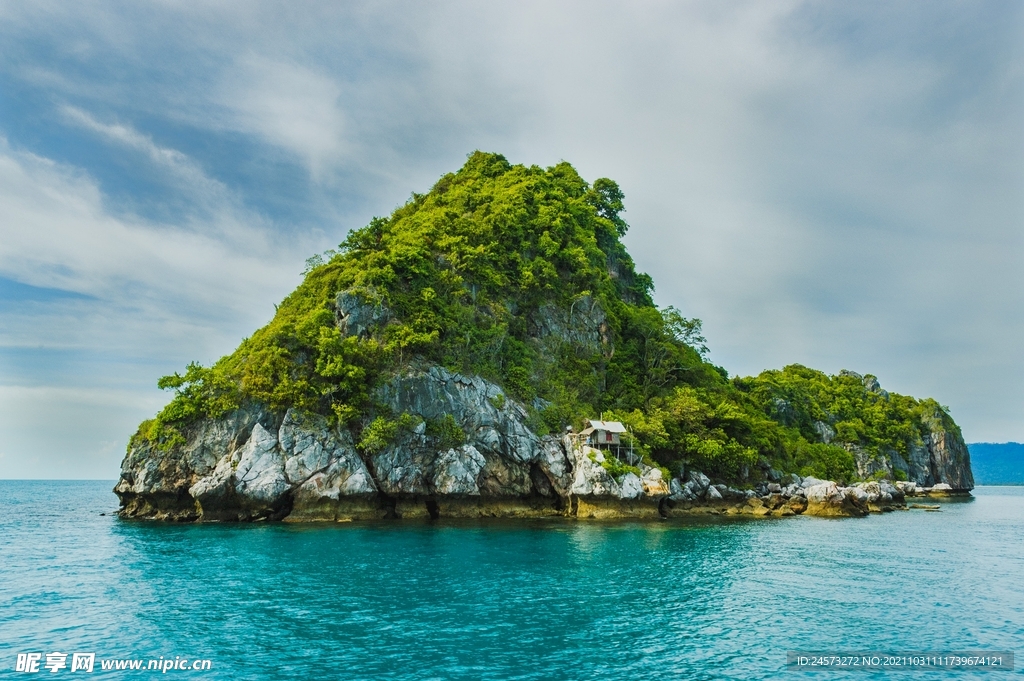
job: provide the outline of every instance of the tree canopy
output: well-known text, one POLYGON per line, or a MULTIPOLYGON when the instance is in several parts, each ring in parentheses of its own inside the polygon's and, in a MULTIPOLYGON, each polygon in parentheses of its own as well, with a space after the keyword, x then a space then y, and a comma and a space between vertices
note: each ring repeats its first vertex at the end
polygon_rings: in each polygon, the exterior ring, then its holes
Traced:
POLYGON ((918 421, 933 406, 892 394, 883 399, 849 376, 831 377, 796 365, 748 379, 729 379, 725 370, 710 363, 700 320, 687 318, 675 308, 658 309, 652 301, 653 281, 637 271, 621 240, 629 228, 623 217, 625 195, 615 182, 604 177, 589 184, 565 161, 549 168, 510 164, 502 155, 474 152, 459 171, 442 176, 428 193, 414 195, 393 213, 350 232, 337 249, 308 259, 304 282, 278 306, 274 319, 209 368, 191 363, 184 373, 161 378, 159 386, 176 391, 172 401, 138 434, 167 447, 180 441, 180 427, 196 419, 221 416, 251 399, 278 411, 294 408, 322 414, 376 439, 387 429, 373 400, 374 389, 411 362, 434 363, 494 381, 531 411, 531 426, 542 435, 601 413, 629 424, 638 451, 654 463, 678 470, 690 464, 722 479, 741 480, 758 461, 793 470, 852 476, 848 443, 901 451, 919 435, 918 421), (379 312, 376 324, 360 335, 346 335, 339 324, 339 294, 346 294, 379 312), (822 442, 814 421, 834 423, 835 444, 822 442), (538 329, 545 318, 562 332, 551 334, 538 329))

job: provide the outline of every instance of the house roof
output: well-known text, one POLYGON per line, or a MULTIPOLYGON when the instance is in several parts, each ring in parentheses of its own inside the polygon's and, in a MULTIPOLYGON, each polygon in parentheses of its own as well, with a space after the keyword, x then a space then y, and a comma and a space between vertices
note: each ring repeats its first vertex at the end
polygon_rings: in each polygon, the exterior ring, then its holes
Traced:
POLYGON ((592 429, 616 433, 622 433, 626 432, 626 428, 621 422, 613 421, 587 420, 592 429))

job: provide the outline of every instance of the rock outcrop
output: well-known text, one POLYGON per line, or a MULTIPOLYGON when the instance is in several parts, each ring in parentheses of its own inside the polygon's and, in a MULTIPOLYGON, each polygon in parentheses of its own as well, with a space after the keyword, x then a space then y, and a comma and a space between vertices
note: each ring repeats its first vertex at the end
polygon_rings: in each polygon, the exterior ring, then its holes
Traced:
MULTIPOLYGON (((538 437, 529 426, 529 412, 491 382, 434 366, 410 367, 377 389, 373 399, 387 412, 413 416, 384 448, 359 450, 354 433, 319 416, 289 410, 279 416, 259 404, 247 404, 219 419, 200 420, 182 431, 186 442, 164 450, 145 439, 134 442, 123 462, 121 476, 114 491, 122 501, 122 516, 180 520, 272 520, 337 521, 397 517, 669 517, 696 513, 777 517, 801 514, 856 517, 905 507, 905 496, 950 496, 973 486, 968 456, 960 438, 937 418, 928 439, 908 456, 905 469, 912 480, 894 485, 884 480, 842 487, 831 481, 782 474, 768 467, 756 489, 742 490, 714 483, 700 471, 689 470, 685 479, 666 479, 662 470, 639 462, 631 468, 608 466, 613 453, 587 447, 572 434, 538 437), (460 443, 447 442, 429 426, 451 418, 462 435, 460 443)), ((346 313, 348 330, 357 334, 383 312, 352 298, 346 313)), ((590 308, 588 322, 597 323, 600 317, 590 308)), ((822 424, 823 438, 832 433, 822 424)))
POLYGON ((258 405, 249 405, 220 419, 201 421, 185 431, 185 444, 165 450, 147 441, 136 442, 125 457, 115 493, 120 497, 124 516, 185 520, 342 520, 392 517, 581 515, 591 517, 630 515, 657 516, 660 501, 670 493, 660 469, 644 465, 617 478, 594 459, 595 450, 579 445, 573 437, 538 436, 527 426, 528 412, 493 383, 434 366, 408 369, 378 389, 374 399, 393 413, 415 415, 416 425, 398 432, 392 442, 377 451, 359 451, 349 429, 330 425, 325 418, 289 410, 280 418, 258 405), (427 426, 451 417, 464 435, 464 442, 453 446, 443 443, 427 426))
MULTIPOLYGON (((858 477, 864 479, 882 476, 891 479, 901 479, 912 482, 921 487, 930 487, 941 484, 948 485, 954 493, 966 493, 974 487, 969 451, 959 431, 948 416, 937 406, 932 412, 923 414, 920 418, 921 438, 907 443, 907 452, 903 454, 890 448, 883 448, 879 451, 872 451, 857 445, 844 445, 853 455, 858 477)), ((879 384, 878 380, 872 375, 864 376, 844 369, 839 375, 854 378, 862 382, 867 390, 887 400, 891 397, 879 384)), ((836 434, 830 423, 815 420, 813 427, 821 442, 828 444, 833 441, 836 434)))

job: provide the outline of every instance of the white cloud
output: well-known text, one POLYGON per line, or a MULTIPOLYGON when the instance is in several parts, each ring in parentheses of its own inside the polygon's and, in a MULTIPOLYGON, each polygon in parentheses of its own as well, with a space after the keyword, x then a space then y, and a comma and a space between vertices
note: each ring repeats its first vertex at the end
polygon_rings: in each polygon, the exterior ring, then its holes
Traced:
MULTIPOLYGON (((52 286, 95 295, 117 295, 127 285, 141 285, 205 302, 233 299, 265 280, 266 273, 258 272, 267 253, 240 253, 211 238, 169 226, 115 217, 106 212, 98 186, 84 173, 31 154, 13 152, 5 142, 0 145, 0 221, 5 225, 3 242, 0 246, 0 271, 33 285, 52 286)), ((255 243, 263 241, 255 232, 255 243)))
POLYGON ((60 110, 66 120, 76 125, 98 134, 107 140, 140 152, 154 164, 171 175, 173 179, 179 182, 195 201, 224 204, 230 200, 230 193, 224 184, 208 176, 202 168, 185 154, 175 149, 159 146, 150 137, 139 132, 130 126, 118 123, 102 123, 82 109, 68 105, 63 105, 60 110))
POLYGON ((85 294, 91 298, 21 306, 7 312, 0 334, 0 346, 15 347, 77 348, 87 352, 120 353, 137 357, 168 357, 209 361, 230 350, 240 337, 270 319, 272 302, 281 298, 297 283, 304 252, 302 243, 286 244, 240 222, 204 231, 193 225, 180 226, 149 223, 140 219, 109 214, 97 185, 83 172, 28 153, 14 151, 5 143, 0 143, 0 224, 4 225, 0 249, 0 275, 36 286, 63 289, 85 294))
POLYGON ((219 104, 230 112, 229 121, 238 130, 260 136, 270 144, 281 147, 296 155, 307 167, 313 178, 319 180, 330 170, 344 162, 352 147, 347 138, 341 86, 334 79, 305 66, 250 54, 240 58, 224 77, 219 104))

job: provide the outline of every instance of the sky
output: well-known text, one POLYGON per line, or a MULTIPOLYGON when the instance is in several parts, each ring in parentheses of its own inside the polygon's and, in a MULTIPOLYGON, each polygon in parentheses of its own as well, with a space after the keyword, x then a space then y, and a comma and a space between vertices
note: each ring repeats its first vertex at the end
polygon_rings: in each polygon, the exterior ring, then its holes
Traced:
POLYGON ((294 3, 180 2, 0 2, 0 478, 116 478, 129 436, 168 400, 155 381, 193 361, 211 364, 271 318, 275 305, 299 283, 306 258, 336 245, 373 216, 388 214, 478 149, 502 153, 512 162, 550 166, 566 159, 587 179, 614 178, 626 193, 627 248, 656 283, 656 301, 703 320, 712 361, 741 376, 798 362, 833 374, 842 369, 875 374, 886 389, 947 404, 968 442, 1024 441, 1024 6, 1018 2, 587 1, 294 3))

